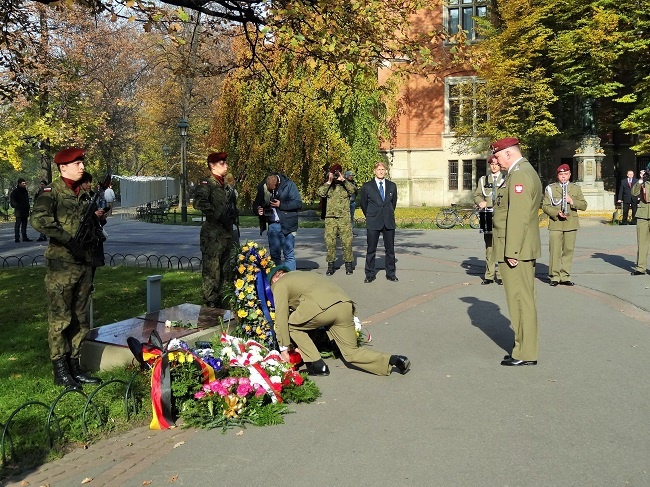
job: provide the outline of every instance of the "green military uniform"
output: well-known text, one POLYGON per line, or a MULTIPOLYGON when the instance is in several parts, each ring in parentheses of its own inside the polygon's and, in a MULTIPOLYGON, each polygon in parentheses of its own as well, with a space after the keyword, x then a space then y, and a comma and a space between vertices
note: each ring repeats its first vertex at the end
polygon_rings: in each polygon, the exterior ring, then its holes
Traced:
POLYGON ((563 189, 560 181, 549 185, 545 188, 542 209, 549 217, 549 279, 553 282, 570 282, 570 274, 577 233, 579 226, 578 210, 587 210, 587 204, 580 187, 576 184, 568 182, 566 188, 566 194, 572 199, 572 203, 566 205, 567 215, 565 219, 561 219, 557 216, 561 211, 563 203, 563 189))
POLYGON ((340 236, 344 257, 345 263, 352 263, 353 259, 352 243, 353 237, 350 216, 350 198, 356 193, 356 188, 354 184, 346 179, 343 183, 335 180, 330 184, 325 183, 318 188, 317 193, 320 197, 327 198, 325 220, 325 241, 327 249, 327 254, 326 261, 333 264, 336 260, 336 246, 337 236, 340 236))
POLYGON ((275 306, 275 322, 274 326, 279 346, 288 347, 292 340, 300 350, 305 362, 312 363, 322 359, 320 354, 307 332, 325 326, 329 337, 336 342, 345 361, 364 370, 379 375, 389 375, 392 368, 389 364, 390 355, 367 347, 358 347, 354 319, 354 304, 340 287, 324 276, 312 272, 292 271, 284 275, 271 285, 275 306))
MULTIPOLYGON (((493 208, 497 194, 497 190, 503 183, 505 179, 504 175, 501 171, 495 174, 491 173, 481 177, 477 185, 473 198, 475 204, 477 205, 482 202, 486 202, 486 208, 493 208)), ((493 233, 485 233, 483 234, 486 251, 486 268, 484 276, 486 281, 492 281, 500 279, 500 273, 496 261, 495 254, 493 250, 493 233)))
POLYGON ((638 250, 637 251, 637 259, 635 272, 640 272, 644 274, 647 272, 647 256, 650 243, 650 204, 648 201, 648 194, 650 194, 650 181, 640 180, 632 187, 632 196, 641 198, 636 212, 637 226, 636 224, 638 250))
POLYGON ((202 284, 203 298, 208 306, 224 307, 222 292, 223 283, 229 276, 228 268, 233 246, 233 225, 235 221, 236 202, 233 190, 226 187, 223 182, 213 176, 199 183, 193 203, 194 208, 203 212, 205 219, 200 232, 200 247, 202 254, 202 284))
POLYGON ((46 263, 45 285, 48 301, 48 316, 49 326, 48 337, 51 360, 58 360, 69 354, 70 358, 79 359, 82 343, 89 331, 89 307, 92 285, 92 262, 93 248, 84 249, 83 262, 73 256, 66 246, 76 234, 91 196, 80 188, 78 194, 67 186, 61 177, 44 188, 35 201, 30 221, 32 227, 50 239, 45 253, 46 263))
POLYGON ((501 265, 501 274, 506 294, 512 327, 515 335, 515 342, 511 355, 514 360, 537 361, 539 348, 537 315, 534 284, 536 259, 541 256, 541 248, 538 213, 542 196, 542 187, 540 178, 532 166, 525 158, 521 158, 510 167, 504 183, 498 190, 493 219, 494 250, 497 260, 501 265), (506 262, 506 258, 519 260, 515 267, 510 267, 506 262))

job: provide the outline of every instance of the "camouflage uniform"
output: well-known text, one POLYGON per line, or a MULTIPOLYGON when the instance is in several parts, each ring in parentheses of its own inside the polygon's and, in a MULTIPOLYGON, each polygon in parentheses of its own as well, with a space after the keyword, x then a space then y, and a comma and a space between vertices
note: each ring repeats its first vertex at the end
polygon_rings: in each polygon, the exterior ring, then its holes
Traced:
POLYGON ((225 187, 223 183, 212 176, 199 184, 196 193, 193 204, 195 209, 202 211, 205 216, 205 221, 202 226, 200 234, 200 246, 202 257, 203 296, 207 305, 223 307, 222 292, 223 282, 229 278, 228 266, 233 246, 233 233, 232 229, 236 218, 236 198, 233 189, 225 187))
POLYGON ((355 185, 346 179, 344 182, 337 181, 330 184, 325 183, 318 188, 317 193, 321 198, 327 198, 325 220, 325 241, 327 248, 327 262, 332 263, 336 261, 336 243, 337 235, 340 235, 345 262, 350 264, 353 260, 352 241, 353 238, 350 217, 350 197, 355 193, 356 189, 355 185))
POLYGON ((36 199, 30 221, 33 228, 50 238, 45 254, 47 270, 45 280, 45 284, 48 301, 48 316, 49 326, 48 337, 51 360, 57 360, 68 354, 73 359, 79 359, 82 344, 89 330, 89 306, 92 284, 92 248, 85 249, 84 263, 74 258, 66 246, 76 233, 90 199, 90 195, 81 189, 77 196, 60 177, 42 190, 36 199))

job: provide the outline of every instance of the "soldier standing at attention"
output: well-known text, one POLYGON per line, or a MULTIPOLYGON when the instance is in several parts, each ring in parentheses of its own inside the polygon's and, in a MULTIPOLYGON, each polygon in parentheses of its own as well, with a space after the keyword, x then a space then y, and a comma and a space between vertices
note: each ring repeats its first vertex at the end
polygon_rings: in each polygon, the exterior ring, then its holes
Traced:
POLYGON ((226 187, 224 179, 228 171, 227 155, 224 151, 209 154, 207 161, 211 176, 207 179, 200 182, 196 191, 193 205, 195 209, 203 212, 205 219, 200 232, 200 247, 202 254, 202 274, 203 282, 202 286, 203 296, 206 306, 223 308, 225 304, 222 295, 223 282, 227 277, 227 271, 233 247, 233 233, 232 229, 236 218, 236 198, 234 194, 234 189, 226 187))
POLYGON ((48 319, 49 323, 48 338, 51 359, 53 364, 55 384, 79 389, 82 385, 99 383, 100 379, 86 375, 80 367, 81 346, 89 331, 89 303, 92 286, 92 261, 93 249, 84 247, 74 239, 90 200, 90 195, 82 189, 80 182, 84 171, 84 149, 68 148, 57 153, 53 159, 62 176, 55 180, 40 193, 34 205, 30 222, 36 230, 50 238, 45 254, 46 264, 45 286, 48 302, 48 319))
POLYGON ((330 276, 335 272, 336 250, 337 236, 340 236, 344 257, 346 274, 349 275, 353 273, 352 227, 350 217, 350 199, 356 192, 355 185, 343 176, 341 164, 333 164, 329 171, 326 182, 318 188, 317 193, 321 198, 326 198, 325 229, 325 241, 327 249, 327 255, 326 259, 328 264, 326 275, 330 276))
MULTIPOLYGON (((498 189, 504 181, 504 176, 499 165, 496 161, 496 157, 492 156, 488 159, 490 172, 489 174, 480 178, 474 196, 474 202, 480 209, 493 208, 495 202, 498 189)), ((486 251, 486 269, 482 285, 488 285, 496 281, 497 284, 501 285, 500 273, 496 263, 495 255, 493 251, 493 233, 483 233, 486 251)))
POLYGON ((537 315, 534 284, 536 259, 541 256, 541 247, 538 214, 542 197, 542 186, 539 176, 527 159, 523 158, 516 138, 504 138, 493 143, 490 148, 501 168, 507 171, 505 182, 498 190, 494 210, 493 224, 494 230, 494 248, 500 267, 513 331, 515 339, 512 352, 504 358, 500 365, 509 366, 537 365, 539 351, 537 315))
POLYGON ((544 195, 542 209, 549 217, 549 274, 550 286, 564 285, 569 286, 575 285, 570 278, 571 267, 579 222, 577 210, 587 210, 587 204, 579 185, 569 182, 571 174, 569 164, 563 164, 557 168, 558 182, 547 185, 544 195))
POLYGON ((632 196, 640 198, 636 214, 637 222, 637 244, 638 246, 636 267, 631 273, 632 276, 645 275, 647 270, 647 256, 650 243, 650 201, 648 195, 650 191, 650 180, 647 178, 650 173, 650 163, 645 170, 640 171, 640 178, 632 188, 632 196))

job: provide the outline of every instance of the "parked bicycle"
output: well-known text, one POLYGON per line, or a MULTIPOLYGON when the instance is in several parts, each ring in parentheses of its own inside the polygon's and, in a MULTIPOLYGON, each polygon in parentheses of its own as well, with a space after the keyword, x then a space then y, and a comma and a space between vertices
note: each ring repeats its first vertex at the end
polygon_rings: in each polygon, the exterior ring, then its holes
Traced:
POLYGON ((461 208, 456 204, 452 204, 448 207, 442 208, 436 217, 436 223, 439 228, 446 229, 452 228, 456 225, 466 226, 468 225, 474 229, 480 229, 479 211, 476 207, 468 208, 461 208))

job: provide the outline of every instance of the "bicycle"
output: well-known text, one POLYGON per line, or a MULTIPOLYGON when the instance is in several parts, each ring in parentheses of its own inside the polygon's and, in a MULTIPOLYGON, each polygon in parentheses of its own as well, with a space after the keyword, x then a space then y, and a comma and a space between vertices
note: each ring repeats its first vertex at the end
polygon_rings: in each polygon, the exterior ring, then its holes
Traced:
POLYGON ((466 226, 468 225, 473 229, 480 229, 479 210, 475 208, 461 208, 456 204, 453 204, 449 207, 442 208, 436 217, 436 224, 439 228, 446 229, 452 228, 456 225, 466 226))

